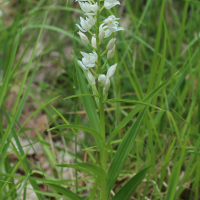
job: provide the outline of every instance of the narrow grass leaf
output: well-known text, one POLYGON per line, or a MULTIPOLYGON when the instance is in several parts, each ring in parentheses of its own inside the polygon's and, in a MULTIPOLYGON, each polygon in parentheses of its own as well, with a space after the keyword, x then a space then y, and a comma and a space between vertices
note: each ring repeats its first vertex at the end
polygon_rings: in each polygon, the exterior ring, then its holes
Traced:
POLYGON ((67 197, 71 200, 82 200, 84 199, 80 197, 66 188, 53 184, 47 184, 46 182, 46 185, 50 187, 60 193, 67 197))
POLYGON ((79 95, 75 95, 68 97, 64 98, 64 100, 65 100, 78 97, 91 96, 99 97, 97 95, 91 94, 77 94, 79 95))
POLYGON ((194 154, 200 156, 200 153, 198 152, 193 151, 189 150, 191 151, 187 151, 194 154))
POLYGON ((146 175, 151 166, 148 167, 142 170, 134 176, 131 180, 126 183, 112 199, 113 200, 129 200, 132 195, 133 194, 135 190, 144 178, 146 175))
POLYGON ((74 125, 58 125, 60 126, 56 126, 50 129, 49 130, 49 131, 57 129, 66 128, 76 129, 85 131, 92 134, 95 138, 96 137, 102 141, 103 141, 103 139, 99 132, 98 132, 94 129, 84 126, 74 125))
POLYGON ((120 102, 127 103, 140 104, 146 106, 144 105, 151 107, 152 107, 159 110, 163 111, 164 110, 160 108, 151 104, 146 103, 139 101, 132 100, 126 99, 110 99, 105 102, 120 102))
POLYGON ((16 200, 18 200, 20 198, 22 190, 23 190, 28 180, 30 174, 28 173, 26 178, 22 186, 23 187, 21 187, 16 200))
POLYGON ((105 171, 101 168, 97 166, 93 165, 89 163, 79 163, 75 164, 72 164, 74 165, 68 164, 60 164, 55 166, 62 167, 67 167, 76 169, 87 172, 88 173, 94 176, 97 176, 95 175, 100 176, 98 177, 102 180, 105 180, 106 179, 106 175, 105 171))

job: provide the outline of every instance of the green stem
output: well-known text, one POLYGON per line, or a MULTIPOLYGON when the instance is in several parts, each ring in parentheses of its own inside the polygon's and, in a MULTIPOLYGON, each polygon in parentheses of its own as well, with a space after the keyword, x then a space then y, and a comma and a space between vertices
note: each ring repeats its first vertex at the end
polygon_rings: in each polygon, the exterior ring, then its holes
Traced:
MULTIPOLYGON (((99 102, 100 116, 101 133, 104 140, 104 142, 102 146, 103 146, 103 152, 101 160, 102 164, 102 167, 105 171, 106 173, 107 169, 107 150, 106 143, 105 126, 105 119, 104 104, 103 87, 101 86, 99 86, 100 100, 99 102)), ((101 185, 101 200, 106 200, 106 180, 102 180, 101 185)))
POLYGON ((104 69, 107 63, 108 63, 108 59, 107 58, 104 64, 101 69, 104 69))
POLYGON ((95 195, 97 192, 96 193, 99 182, 99 177, 97 177, 95 181, 95 183, 92 191, 90 196, 89 200, 94 200, 95 199, 95 195))
POLYGON ((90 44, 87 44, 95 51, 97 51, 97 49, 90 44))
POLYGON ((90 70, 94 75, 94 76, 98 77, 98 75, 91 67, 90 70))
POLYGON ((96 38, 96 36, 89 30, 86 31, 91 35, 96 38))
POLYGON ((101 57, 106 54, 108 50, 106 49, 101 55, 101 57))
POLYGON ((106 7, 104 6, 103 6, 100 11, 101 14, 102 10, 106 7))
MULTIPOLYGON (((104 140, 103 144, 102 142, 103 150, 101 157, 101 165, 105 172, 107 171, 107 150, 106 143, 105 126, 105 121, 104 104, 103 87, 99 84, 98 89, 99 87, 99 93, 100 97, 99 102, 100 123, 101 133, 104 140)), ((101 62, 100 45, 99 37, 100 15, 100 0, 97 0, 97 4, 99 8, 97 13, 96 20, 96 39, 97 49, 98 61, 97 59, 98 65, 98 71, 97 69, 98 74, 101 74, 101 62)), ((101 183, 101 195, 100 199, 103 200, 107 200, 106 189, 106 180, 102 180, 101 183)))

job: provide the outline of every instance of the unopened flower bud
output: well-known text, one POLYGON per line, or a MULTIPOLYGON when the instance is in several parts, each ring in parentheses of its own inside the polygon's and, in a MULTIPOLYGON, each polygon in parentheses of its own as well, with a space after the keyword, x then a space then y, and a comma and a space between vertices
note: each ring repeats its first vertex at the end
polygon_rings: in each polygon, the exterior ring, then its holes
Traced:
POLYGON ((94 48, 98 48, 96 46, 96 38, 93 36, 92 35, 91 43, 94 48))
POLYGON ((114 47, 110 50, 108 51, 107 56, 108 59, 112 59, 115 53, 115 44, 114 47))
POLYGON ((110 86, 110 79, 107 78, 106 81, 105 87, 103 89, 103 94, 105 97, 105 93, 109 90, 110 86))
POLYGON ((104 74, 100 74, 98 78, 98 82, 101 82, 104 86, 106 83, 106 76, 104 74))
POLYGON ((95 79, 91 72, 88 70, 88 77, 92 84, 95 85, 95 79))
POLYGON ((107 47, 107 51, 108 50, 114 49, 113 48, 115 44, 116 38, 112 38, 108 43, 106 49, 107 47))
POLYGON ((107 78, 111 78, 114 74, 116 70, 117 66, 117 63, 115 64, 108 69, 107 74, 107 78))
POLYGON ((99 34, 99 40, 102 41, 103 41, 103 40, 105 36, 105 31, 103 29, 99 34))
POLYGON ((87 45, 89 44, 89 41, 86 35, 80 31, 78 33, 83 43, 87 45))

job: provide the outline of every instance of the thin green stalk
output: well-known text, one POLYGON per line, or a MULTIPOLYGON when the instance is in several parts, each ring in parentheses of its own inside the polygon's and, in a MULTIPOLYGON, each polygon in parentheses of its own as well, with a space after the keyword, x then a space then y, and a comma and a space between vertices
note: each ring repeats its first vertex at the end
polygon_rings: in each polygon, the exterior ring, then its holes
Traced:
MULTIPOLYGON (((104 138, 104 143, 102 144, 103 148, 103 152, 101 160, 102 167, 106 172, 107 162, 107 152, 106 143, 105 126, 105 118, 104 105, 103 88, 99 83, 99 91, 100 97, 99 101, 100 119, 100 125, 102 137, 104 138)), ((100 0, 97 0, 97 4, 99 7, 99 9, 97 13, 96 22, 97 25, 96 30, 96 40, 97 46, 98 64, 98 68, 97 70, 98 74, 101 74, 101 69, 102 71, 101 64, 101 57, 100 50, 99 35, 100 15, 100 0)), ((106 200, 106 180, 102 180, 101 183, 101 200, 106 200)))

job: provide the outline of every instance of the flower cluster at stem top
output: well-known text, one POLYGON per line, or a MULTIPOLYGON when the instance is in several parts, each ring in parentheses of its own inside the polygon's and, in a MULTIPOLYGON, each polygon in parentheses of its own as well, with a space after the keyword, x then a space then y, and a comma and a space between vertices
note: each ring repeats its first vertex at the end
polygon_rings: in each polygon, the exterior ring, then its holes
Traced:
POLYGON ((107 58, 105 62, 101 67, 101 69, 104 69, 109 59, 112 59, 115 53, 115 45, 116 39, 112 38, 108 43, 104 52, 100 55, 97 54, 97 46, 102 42, 104 38, 110 37, 112 33, 122 30, 125 30, 121 27, 118 27, 119 23, 118 20, 121 18, 116 18, 113 14, 106 19, 99 23, 99 27, 96 28, 99 33, 97 36, 90 31, 91 28, 95 25, 97 21, 97 17, 103 9, 110 9, 116 5, 121 3, 117 0, 104 0, 104 6, 100 7, 94 0, 74 0, 78 1, 81 8, 85 13, 86 17, 85 19, 80 16, 80 25, 76 24, 79 29, 78 33, 83 43, 90 46, 94 52, 90 53, 81 52, 82 56, 82 61, 78 61, 81 67, 88 72, 88 78, 97 92, 95 84, 95 80, 94 75, 98 78, 98 82, 103 86, 103 90, 104 96, 108 92, 110 85, 110 79, 114 74, 116 70, 117 63, 109 68, 106 75, 102 74, 97 74, 93 69, 93 67, 98 66, 97 59, 98 61, 98 56, 102 56, 107 53, 107 58), (84 33, 88 32, 91 36, 91 44, 88 38, 84 33), (99 42, 97 45, 97 37, 99 42))

